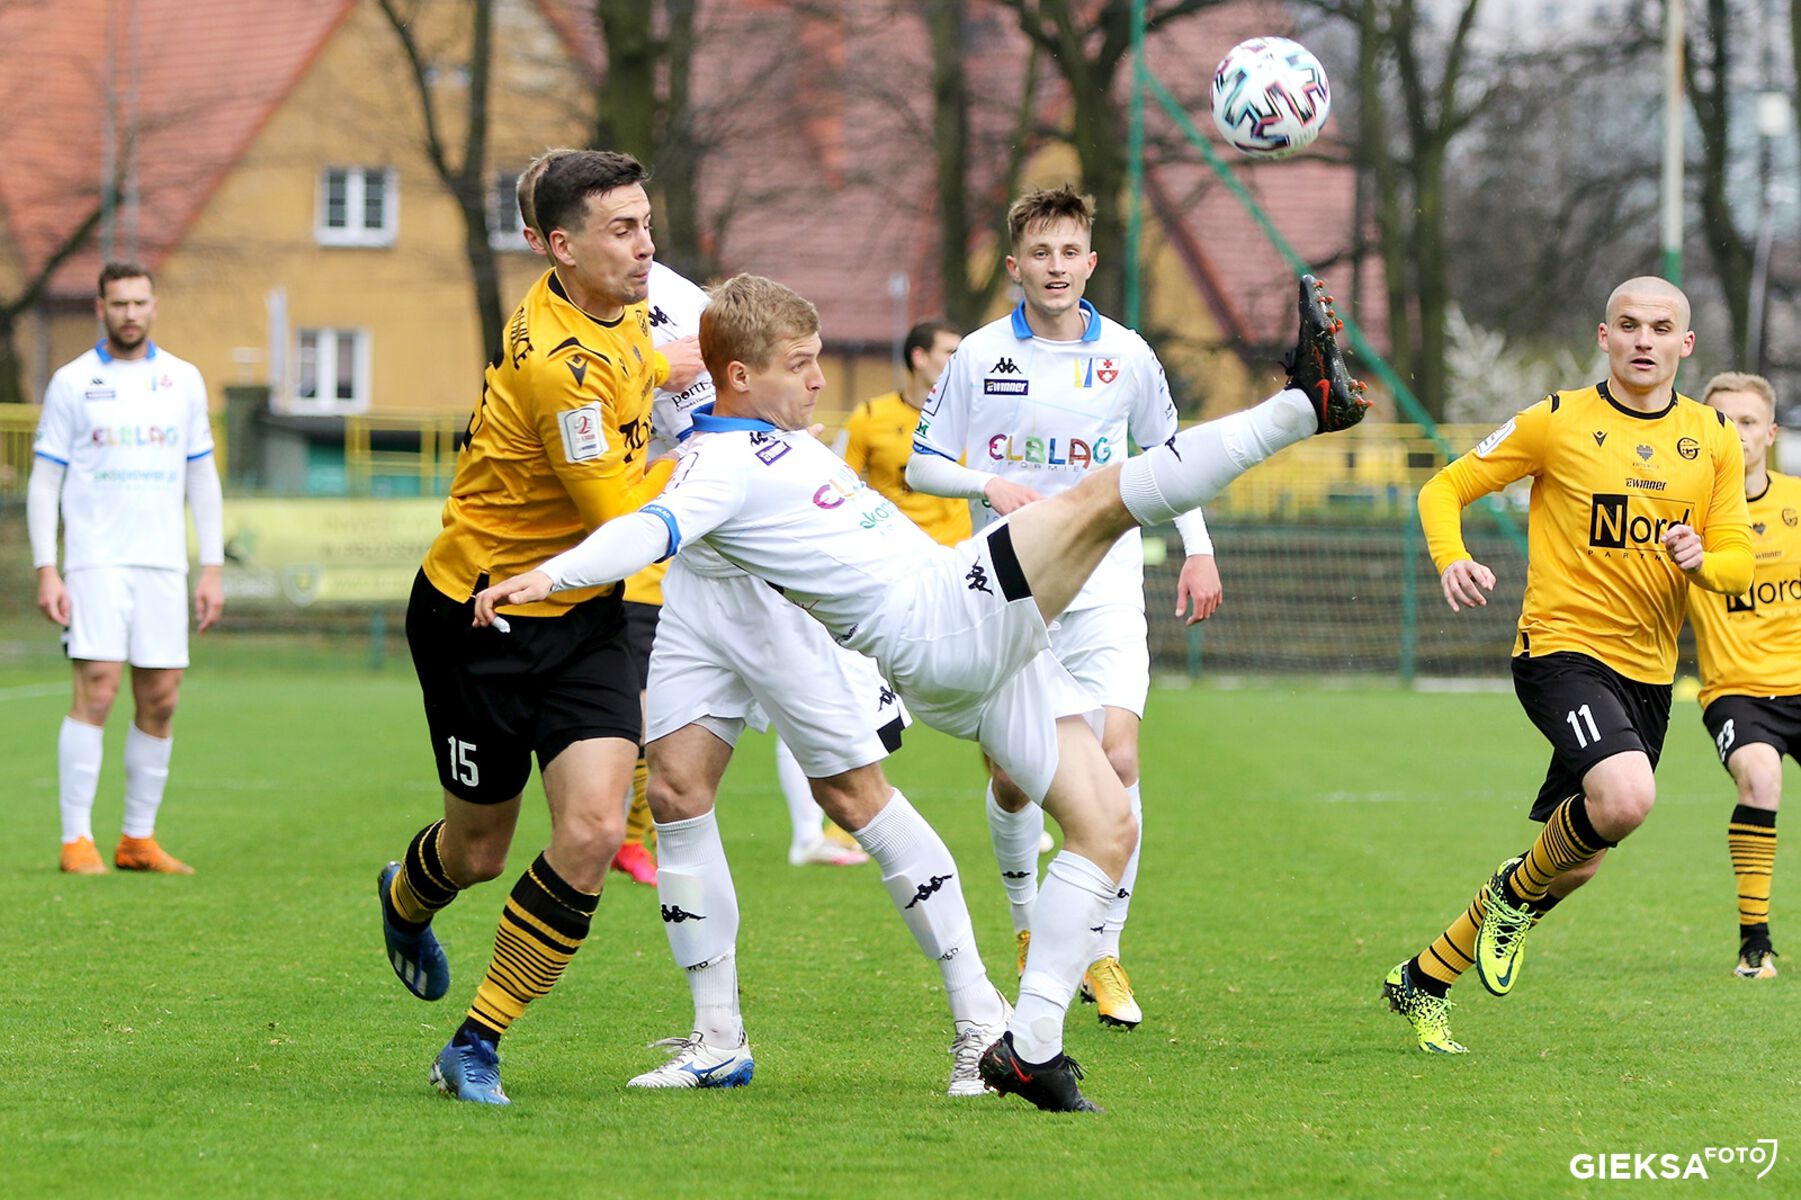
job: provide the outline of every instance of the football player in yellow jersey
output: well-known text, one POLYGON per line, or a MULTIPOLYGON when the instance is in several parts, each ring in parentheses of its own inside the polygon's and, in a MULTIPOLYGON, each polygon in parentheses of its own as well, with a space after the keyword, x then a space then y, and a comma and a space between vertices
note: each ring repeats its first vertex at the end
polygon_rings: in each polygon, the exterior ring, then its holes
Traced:
POLYGON ((431 1081, 457 1099, 504 1105, 496 1043, 531 1000, 548 993, 587 934, 609 863, 621 841, 624 797, 640 733, 639 683, 624 639, 618 587, 589 588, 520 609, 505 628, 471 628, 473 594, 554 549, 567 549, 614 516, 635 510, 666 478, 666 470, 645 475, 651 392, 660 382, 680 386, 700 369, 695 344, 653 350, 643 301, 654 248, 642 166, 625 154, 585 151, 555 157, 535 187, 536 210, 547 237, 553 267, 528 292, 486 372, 438 535, 426 556, 409 602, 407 628, 443 791, 444 817, 416 834, 403 859, 382 871, 378 887, 388 959, 407 989, 429 1001, 447 993, 450 969, 429 922, 461 889, 498 876, 504 870, 534 752, 553 819, 550 843, 515 884, 503 910, 488 971, 461 1026, 431 1068, 431 1081))
POLYGON ((913 449, 913 436, 925 398, 961 341, 960 331, 947 321, 936 319, 918 323, 907 332, 902 349, 907 375, 904 388, 859 403, 845 422, 846 441, 843 455, 848 464, 878 492, 892 500, 904 514, 941 545, 955 545, 973 533, 968 501, 914 491, 905 481, 906 466, 913 449))
POLYGON ((1609 298, 1597 340, 1608 356, 1609 378, 1593 387, 1555 394, 1522 412, 1428 482, 1418 497, 1422 522, 1450 609, 1485 604, 1495 574, 1470 556, 1460 534, 1460 510, 1483 495, 1532 476, 1527 581, 1512 665, 1516 694, 1536 728, 1553 744, 1552 762, 1529 815, 1546 826, 1526 852, 1501 864, 1465 913, 1425 949, 1389 972, 1382 990, 1392 1009, 1409 1019, 1421 1050, 1464 1053, 1448 1030, 1446 993, 1472 964, 1488 991, 1505 996, 1517 980, 1527 933, 1550 908, 1593 875, 1606 851, 1642 824, 1655 800, 1654 772, 1667 728, 1679 626, 1691 589, 1736 596, 1751 582, 1752 562, 1740 440, 1719 413, 1674 392, 1675 372, 1694 344, 1688 299, 1665 280, 1642 276, 1619 285, 1609 298))
POLYGON ((1723 373, 1708 381, 1703 401, 1720 412, 1737 432, 1743 450, 1755 569, 1750 590, 1729 597, 1691 590, 1687 606, 1696 637, 1703 686, 1699 697, 1704 723, 1737 789, 1738 802, 1728 822, 1728 847, 1737 884, 1740 948, 1735 974, 1746 979, 1771 978, 1777 974, 1768 922, 1782 776, 1782 755, 1801 756, 1801 480, 1768 470, 1768 457, 1776 440, 1775 393, 1769 381, 1755 374, 1723 373))

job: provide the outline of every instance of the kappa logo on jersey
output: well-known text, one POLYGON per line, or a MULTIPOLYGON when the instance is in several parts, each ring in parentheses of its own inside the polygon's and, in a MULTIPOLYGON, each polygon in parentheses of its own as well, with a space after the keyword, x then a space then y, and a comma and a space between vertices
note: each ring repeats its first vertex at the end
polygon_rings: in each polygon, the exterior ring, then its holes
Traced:
POLYGON ((649 312, 648 323, 651 328, 672 324, 672 319, 659 307, 652 307, 649 312))
POLYGON ((973 565, 965 577, 968 584, 968 590, 981 592, 992 595, 986 571, 982 563, 978 562, 973 565))
POLYGON ((1593 547, 1615 549, 1648 549, 1657 547, 1664 533, 1674 525, 1692 523, 1692 506, 1686 501, 1639 494, 1610 494, 1596 493, 1592 501, 1589 544, 1593 547))
POLYGON ((596 460, 604 454, 607 448, 602 419, 601 404, 597 401, 557 414, 566 460, 572 464, 596 460))
POLYGON ((1079 358, 1073 362, 1073 386, 1079 389, 1089 389, 1110 384, 1116 380, 1119 374, 1118 361, 1111 358, 1079 358))
POLYGON ((1794 578, 1756 581, 1750 590, 1740 596, 1726 598, 1726 612, 1731 613, 1755 612, 1762 608, 1801 603, 1801 574, 1794 578))
POLYGON ((954 875, 949 874, 942 876, 932 875, 927 882, 916 885, 916 895, 905 907, 910 909, 934 896, 954 875))
POLYGON ((1060 447, 1059 439, 1026 436, 1016 441, 1013 434, 997 434, 989 439, 988 452, 992 461, 1052 467, 1086 468, 1108 464, 1112 456, 1112 449, 1107 437, 1097 438, 1092 444, 1081 438, 1071 438, 1060 447))
POLYGON ((1022 373, 1011 358, 1002 356, 989 373, 998 375, 1005 374, 1018 375, 1022 373))

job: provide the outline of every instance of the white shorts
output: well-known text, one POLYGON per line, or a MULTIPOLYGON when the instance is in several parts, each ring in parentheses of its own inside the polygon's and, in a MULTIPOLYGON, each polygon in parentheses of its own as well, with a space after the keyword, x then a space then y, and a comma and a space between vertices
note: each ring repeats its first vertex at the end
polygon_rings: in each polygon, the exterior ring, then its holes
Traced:
POLYGON ((1010 530, 996 564, 995 534, 1008 528, 1004 520, 955 547, 940 549, 896 587, 879 612, 865 624, 868 646, 915 714, 933 728, 978 743, 1033 801, 1042 802, 1058 765, 1057 719, 1079 714, 1100 732, 1100 706, 1052 654, 1050 636, 1011 551, 1010 530))
POLYGON ((1149 687, 1148 629, 1143 609, 1129 604, 1111 604, 1064 612, 1049 629, 1051 651, 1077 681, 1100 705, 1127 710, 1142 718, 1149 687))
POLYGON ((872 660, 836 645, 826 629, 760 579, 745 575, 725 577, 704 576, 684 568, 679 555, 663 582, 664 603, 652 650, 646 689, 646 742, 653 741, 695 723, 733 746, 745 725, 761 730, 772 724, 809 778, 827 778, 881 760, 899 746, 906 712, 872 660))
POLYGON ((96 566, 74 569, 64 578, 70 601, 71 621, 63 639, 68 658, 102 662, 128 662, 134 667, 153 669, 185 668, 189 665, 187 573, 168 569, 132 566, 96 566))

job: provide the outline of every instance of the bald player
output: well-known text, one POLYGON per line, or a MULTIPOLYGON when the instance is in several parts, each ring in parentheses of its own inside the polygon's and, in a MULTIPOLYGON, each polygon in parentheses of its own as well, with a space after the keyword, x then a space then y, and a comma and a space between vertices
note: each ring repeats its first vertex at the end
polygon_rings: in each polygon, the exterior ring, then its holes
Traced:
POLYGON ((1517 981, 1527 934, 1552 907, 1594 875, 1607 851, 1644 822, 1655 800, 1654 774, 1668 725, 1678 632, 1691 589, 1737 596, 1751 583, 1753 566, 1740 439, 1722 414, 1674 391, 1677 368, 1694 348, 1688 299, 1661 278, 1637 277, 1619 285, 1609 297, 1597 338, 1608 359, 1608 378, 1590 387, 1553 393, 1511 419, 1427 483, 1418 497, 1421 520, 1451 611, 1485 605, 1496 575, 1473 558, 1461 538, 1461 511, 1480 496, 1532 477, 1526 590, 1511 664, 1516 693, 1527 715, 1552 746, 1552 761, 1529 814, 1545 827, 1524 853, 1502 862, 1465 912, 1424 949, 1389 972, 1382 989, 1391 1008, 1408 1020, 1422 1051, 1465 1053, 1448 1031, 1446 995, 1472 965, 1491 994, 1507 995, 1517 981))

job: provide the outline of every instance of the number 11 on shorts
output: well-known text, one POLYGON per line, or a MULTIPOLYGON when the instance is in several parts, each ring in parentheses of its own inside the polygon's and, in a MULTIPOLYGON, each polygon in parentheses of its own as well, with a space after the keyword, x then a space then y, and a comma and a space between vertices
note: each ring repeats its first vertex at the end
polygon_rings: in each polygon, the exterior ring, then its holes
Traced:
POLYGON ((1566 713, 1566 719, 1574 731, 1578 741, 1578 749, 1584 749, 1592 742, 1598 742, 1601 736, 1595 722, 1589 705, 1585 704, 1579 708, 1566 713), (1587 735, 1584 734, 1583 722, 1586 722, 1587 735), (1579 715, 1582 721, 1578 720, 1579 715))
POLYGON ((475 787, 479 785, 479 772, 474 756, 476 748, 475 744, 462 741, 454 736, 447 738, 449 767, 451 775, 466 786, 475 787))

